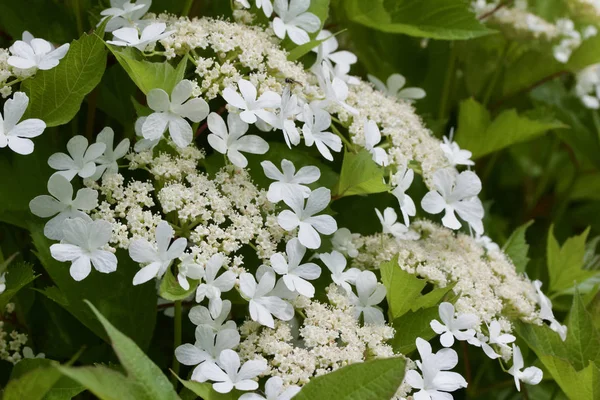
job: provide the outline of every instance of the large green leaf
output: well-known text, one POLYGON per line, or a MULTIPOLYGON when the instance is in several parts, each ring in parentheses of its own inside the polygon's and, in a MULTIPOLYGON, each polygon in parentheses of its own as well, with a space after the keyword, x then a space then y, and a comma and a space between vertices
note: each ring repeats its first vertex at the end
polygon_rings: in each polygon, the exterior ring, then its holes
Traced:
POLYGON ((61 373, 73 380, 78 382, 99 398, 102 400, 119 400, 126 399, 153 400, 157 398, 149 396, 141 385, 133 380, 116 371, 100 365, 96 366, 73 367, 59 366, 58 368, 61 373))
POLYGON ((53 366, 48 366, 34 369, 18 378, 10 380, 4 391, 3 400, 42 400, 44 397, 58 381, 61 377, 61 373, 53 366))
POLYGON ((17 292, 36 278, 33 272, 31 264, 25 263, 14 263, 8 267, 6 278, 6 289, 0 296, 0 310, 4 310, 6 305, 17 292))
POLYGON ((390 188, 384 183, 384 170, 375 163, 372 159, 372 155, 366 150, 362 150, 358 153, 347 152, 345 153, 336 194, 333 196, 337 198, 354 195, 363 195, 384 192, 390 188))
POLYGON ((507 256, 511 259, 516 268, 517 272, 525 272, 526 267, 530 259, 528 258, 529 245, 526 241, 525 234, 528 228, 533 224, 533 220, 531 220, 526 223, 518 227, 509 237, 503 247, 503 250, 507 256))
POLYGON ((400 317, 393 320, 392 324, 396 332, 390 343, 395 351, 402 354, 408 354, 416 349, 416 339, 419 337, 428 340, 432 339, 436 334, 430 327, 430 322, 434 319, 439 318, 438 306, 424 308, 413 311, 409 311, 400 317))
MULTIPOLYGON (((33 375, 23 380, 21 384, 30 385, 30 378, 37 377, 39 372, 54 374, 51 370, 57 368, 57 363, 51 360, 43 358, 35 358, 31 359, 24 359, 15 365, 10 376, 10 380, 16 380, 30 373, 33 375), (41 371, 32 373, 36 369, 41 369, 41 371)), ((69 378, 65 377, 59 375, 59 378, 43 396, 43 400, 67 400, 78 394, 85 390, 85 388, 69 378)), ((42 393, 48 385, 41 385, 37 387, 43 389, 42 393)), ((39 394, 42 395, 41 391, 39 394)))

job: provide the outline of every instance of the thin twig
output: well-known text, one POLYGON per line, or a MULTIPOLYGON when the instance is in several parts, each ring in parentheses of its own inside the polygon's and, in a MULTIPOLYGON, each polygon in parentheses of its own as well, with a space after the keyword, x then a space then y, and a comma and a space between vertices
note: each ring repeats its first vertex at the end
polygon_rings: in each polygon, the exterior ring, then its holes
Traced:
MULTIPOLYGON (((208 124, 207 126, 208 121, 205 121, 199 128, 196 132, 194 136, 194 138, 196 138, 208 128, 208 124)), ((223 106, 217 110, 217 114, 221 115, 226 111, 226 107, 224 106, 223 106)))
POLYGON ((495 8, 484 14, 478 17, 479 20, 482 21, 495 13, 502 8, 506 6, 513 1, 505 1, 507 2, 502 2, 498 4, 495 8))
POLYGON ((490 108, 492 111, 496 109, 505 102, 509 99, 514 97, 520 94, 526 93, 556 78, 569 73, 569 71, 561 70, 545 77, 529 86, 505 97, 496 102, 497 103, 492 104, 490 108))

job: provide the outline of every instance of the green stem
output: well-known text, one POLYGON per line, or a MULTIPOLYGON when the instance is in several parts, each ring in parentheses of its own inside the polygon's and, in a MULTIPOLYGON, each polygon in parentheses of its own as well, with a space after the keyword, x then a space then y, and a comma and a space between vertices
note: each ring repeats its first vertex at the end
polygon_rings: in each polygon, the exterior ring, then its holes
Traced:
POLYGON ((457 56, 454 44, 453 42, 449 42, 450 50, 449 58, 441 96, 441 101, 438 115, 438 119, 442 120, 446 119, 449 112, 450 97, 452 96, 451 90, 453 82, 455 76, 456 60, 457 56))
POLYGON ((75 16, 76 20, 77 27, 79 35, 80 37, 84 32, 83 25, 81 15, 81 10, 80 1, 78 0, 74 0, 72 1, 71 1, 75 16))
POLYGON ((354 147, 336 127, 332 123, 331 127, 334 133, 339 136, 349 150, 354 151, 354 147))
MULTIPOLYGON (((174 350, 181 345, 182 339, 182 305, 181 300, 174 301, 174 350)), ((175 375, 179 375, 180 365, 176 357, 174 355, 171 368, 175 375)), ((173 375, 172 379, 171 379, 174 385, 177 385, 177 377, 173 375)))
POLYGON ((180 15, 186 16, 190 13, 194 0, 186 0, 184 6, 182 10, 182 14, 180 15))

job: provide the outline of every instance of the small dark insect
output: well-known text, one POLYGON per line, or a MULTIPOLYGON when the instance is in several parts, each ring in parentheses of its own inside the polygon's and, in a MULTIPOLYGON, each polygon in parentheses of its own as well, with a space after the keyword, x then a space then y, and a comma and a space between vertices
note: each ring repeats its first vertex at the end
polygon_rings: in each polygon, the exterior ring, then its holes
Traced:
POLYGON ((285 78, 285 82, 288 84, 293 85, 298 85, 303 86, 303 84, 302 83, 295 80, 291 78, 285 78))

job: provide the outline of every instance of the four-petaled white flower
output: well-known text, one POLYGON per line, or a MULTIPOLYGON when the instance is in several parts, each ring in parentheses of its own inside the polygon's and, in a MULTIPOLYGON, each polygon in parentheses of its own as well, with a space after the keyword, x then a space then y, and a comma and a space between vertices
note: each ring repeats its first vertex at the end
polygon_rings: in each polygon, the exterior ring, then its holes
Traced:
POLYGON ((331 272, 331 278, 333 282, 344 289, 348 293, 352 291, 351 286, 356 284, 356 281, 361 271, 356 268, 350 268, 349 270, 345 271, 347 264, 346 258, 339 252, 334 250, 330 253, 324 253, 319 255, 320 259, 331 272))
POLYGON ((156 42, 167 37, 175 31, 166 31, 166 24, 161 22, 157 23, 153 23, 145 27, 140 34, 137 28, 133 27, 124 27, 113 31, 114 40, 106 41, 110 44, 123 47, 134 47, 141 51, 145 51, 149 47, 154 47, 156 42))
POLYGON ((196 291, 196 302, 200 302, 207 298, 209 299, 209 309, 212 314, 217 314, 222 307, 221 293, 231 290, 235 284, 235 274, 231 271, 227 270, 217 278, 217 274, 222 267, 226 260, 224 256, 218 253, 212 256, 206 263, 205 270, 204 282, 199 285, 196 291))
POLYGON ((326 98, 318 102, 323 108, 330 104, 338 104, 350 113, 354 115, 358 115, 358 110, 352 107, 345 102, 348 97, 349 91, 346 82, 335 74, 330 67, 327 62, 323 62, 320 67, 318 66, 313 67, 313 71, 317 78, 319 85, 326 98))
POLYGON ((117 258, 112 252, 102 249, 109 243, 112 233, 112 226, 109 222, 102 220, 97 220, 92 222, 80 218, 68 219, 63 222, 63 231, 64 237, 61 243, 50 245, 51 256, 60 262, 71 261, 70 274, 76 281, 80 281, 87 277, 91 271, 92 264, 96 270, 103 273, 110 273, 116 271, 117 265, 117 258))
POLYGON ((251 82, 241 78, 238 82, 239 94, 235 89, 228 87, 223 90, 222 97, 226 100, 229 105, 241 110, 240 117, 243 121, 249 124, 256 124, 258 117, 263 120, 268 119, 266 108, 275 109, 280 107, 282 100, 279 94, 272 91, 266 91, 257 98, 257 89, 251 82))
POLYGON ((81 188, 73 200, 73 188, 71 184, 64 176, 55 174, 50 177, 47 184, 48 192, 53 196, 41 195, 36 197, 28 204, 32 213, 42 218, 54 217, 46 223, 44 230, 44 235, 50 239, 57 240, 62 240, 64 236, 63 231, 63 221, 69 218, 81 218, 87 221, 91 222, 91 218, 83 211, 89 211, 93 209, 98 205, 98 191, 88 188, 81 188))
POLYGON ((384 285, 378 282, 375 274, 371 271, 362 271, 357 276, 355 280, 357 295, 352 291, 348 292, 350 302, 354 307, 354 315, 357 320, 362 313, 365 325, 370 324, 380 325, 385 324, 385 319, 382 310, 377 305, 383 301, 386 295, 386 289, 384 285))
POLYGON ((444 153, 447 159, 452 166, 462 165, 471 166, 475 165, 475 162, 471 160, 472 153, 469 150, 461 149, 457 142, 452 141, 452 132, 449 138, 445 136, 443 138, 443 143, 440 143, 440 147, 444 153))
POLYGON ((502 334, 501 331, 501 326, 499 322, 494 319, 488 326, 488 331, 489 337, 483 336, 478 335, 478 341, 486 355, 490 358, 493 359, 500 357, 491 346, 493 344, 505 349, 510 350, 508 344, 513 342, 516 340, 515 336, 506 333, 502 334))
POLYGON ((274 329, 274 324, 273 315, 282 321, 287 321, 293 318, 294 312, 293 306, 289 303, 276 296, 268 295, 273 291, 276 282, 275 273, 271 270, 266 270, 259 279, 258 283, 253 275, 249 273, 242 273, 239 278, 240 289, 242 296, 249 301, 249 309, 251 319, 263 325, 274 329))
POLYGON ((129 139, 123 139, 113 151, 114 136, 114 132, 111 127, 106 127, 97 135, 96 143, 105 143, 106 148, 103 154, 94 161, 97 165, 95 174, 92 177, 93 180, 98 180, 103 174, 114 174, 118 172, 118 163, 117 161, 126 155, 130 145, 129 139))
POLYGON ((220 308, 214 308, 212 313, 208 308, 201 306, 196 306, 191 308, 188 316, 191 322, 199 327, 203 326, 207 326, 216 332, 228 329, 236 329, 236 325, 234 321, 227 319, 231 310, 232 305, 229 300, 223 300, 220 308))
POLYGON ((95 162, 106 150, 106 143, 97 143, 91 144, 88 148, 88 140, 80 134, 70 139, 67 143, 67 148, 69 155, 62 153, 55 153, 50 156, 48 160, 48 165, 54 169, 58 170, 55 174, 60 174, 70 181, 77 175, 83 178, 89 178, 95 174, 97 167, 95 162))
POLYGON ((335 36, 329 30, 321 30, 315 40, 325 40, 316 47, 311 50, 317 54, 317 58, 315 64, 312 66, 320 66, 324 60, 325 61, 339 65, 349 66, 356 63, 358 59, 356 55, 346 50, 338 51, 338 42, 335 36))
POLYGON ((474 338, 476 332, 475 332, 474 328, 477 324, 478 320, 476 316, 472 314, 461 314, 455 317, 455 308, 451 303, 443 302, 439 306, 439 315, 442 322, 441 324, 438 320, 431 320, 430 325, 435 333, 440 335, 440 343, 445 347, 451 347, 454 343, 455 338, 460 341, 465 341, 474 338))
POLYGON ((228 393, 234 388, 241 391, 257 390, 259 384, 254 379, 267 370, 268 366, 266 360, 251 360, 247 361, 240 367, 240 360, 238 354, 232 350, 223 350, 220 355, 217 363, 207 361, 200 365, 200 374, 207 380, 215 382, 212 386, 214 390, 220 393, 228 393))
POLYGON ((333 249, 352 258, 358 257, 358 248, 353 241, 354 236, 360 236, 357 234, 352 234, 349 229, 345 228, 339 228, 334 234, 331 240, 333 249))
POLYGON ((36 137, 42 134, 46 126, 45 122, 39 119, 29 119, 19 122, 28 107, 29 99, 25 93, 21 92, 16 92, 11 99, 7 100, 4 105, 4 115, 0 114, 0 148, 8 147, 13 151, 22 155, 27 155, 33 153, 34 145, 30 138, 36 137))
POLYGON ((387 84, 384 83, 376 77, 372 75, 368 75, 368 78, 378 90, 389 96, 407 100, 415 100, 423 98, 427 95, 424 90, 420 88, 412 87, 403 89, 403 88, 407 80, 400 74, 396 73, 389 76, 386 82, 387 84))
POLYGON ((255 393, 247 393, 242 395, 238 400, 290 400, 299 392, 301 388, 295 385, 289 385, 284 388, 284 383, 282 378, 278 376, 273 376, 266 381, 264 390, 265 396, 255 393))
POLYGON ((397 240, 414 240, 418 239, 419 235, 415 232, 411 230, 405 225, 397 221, 397 214, 392 207, 387 207, 384 211, 383 216, 378 209, 375 209, 375 212, 382 225, 383 233, 392 234, 397 240))
POLYGON ((409 217, 414 217, 416 214, 416 207, 413 199, 405 193, 411 185, 414 178, 414 171, 404 163, 398 167, 398 171, 392 176, 392 184, 396 186, 392 191, 392 194, 397 198, 403 217, 405 225, 408 227, 410 222, 409 217))
POLYGON ((381 166, 385 166, 388 165, 388 155, 384 149, 379 147, 375 147, 381 140, 381 134, 378 126, 375 121, 371 120, 366 120, 364 126, 365 143, 365 147, 371 154, 374 162, 381 166))
POLYGON ((12 55, 6 60, 8 64, 16 68, 26 70, 30 69, 49 70, 57 66, 62 58, 66 55, 69 49, 70 44, 64 44, 57 49, 49 42, 40 38, 33 38, 27 31, 28 35, 23 34, 24 40, 18 40, 8 49, 12 55))
POLYGON ((331 116, 325 110, 319 109, 313 110, 307 103, 304 107, 303 113, 304 125, 302 131, 304 135, 305 144, 309 147, 315 144, 322 156, 331 162, 333 159, 330 149, 336 152, 341 151, 342 147, 341 139, 336 135, 327 131, 331 125, 331 116))
POLYGON ((222 154, 226 154, 231 163, 237 167, 244 168, 248 165, 248 160, 241 152, 256 154, 263 154, 267 152, 269 148, 268 143, 258 135, 245 135, 248 129, 248 124, 241 119, 239 115, 232 113, 228 113, 227 126, 223 118, 218 114, 213 112, 208 117, 208 128, 212 133, 208 135, 207 139, 212 148, 222 154))
POLYGON ((299 144, 300 140, 300 134, 294 120, 298 114, 302 112, 302 108, 299 104, 297 96, 291 93, 289 86, 286 86, 281 97, 281 105, 278 113, 266 112, 260 114, 266 123, 276 129, 282 130, 284 134, 284 139, 289 148, 299 144))
POLYGON ((181 287, 185 290, 189 290, 190 286, 187 278, 198 280, 204 277, 205 270, 201 265, 197 263, 193 254, 184 254, 178 267, 178 271, 177 280, 181 287))
POLYGON ((145 239, 137 239, 131 242, 129 246, 129 254, 132 259, 137 262, 146 265, 137 272, 133 279, 133 285, 138 285, 146 282, 156 277, 161 278, 173 261, 173 260, 182 256, 187 245, 187 240, 184 238, 178 238, 171 245, 171 240, 174 236, 174 229, 165 221, 161 221, 157 226, 155 232, 156 243, 152 244, 145 239))
POLYGON ((566 341, 567 332, 567 328, 565 325, 561 325, 555 317, 552 310, 552 303, 550 299, 541 291, 542 282, 538 280, 533 281, 533 285, 537 293, 538 297, 537 301, 540 307, 540 313, 539 311, 540 318, 550 323, 550 329, 558 333, 562 341, 566 341))
POLYGON ((139 0, 135 1, 129 0, 111 0, 110 2, 111 8, 105 9, 100 14, 105 17, 97 24, 100 25, 105 18, 111 18, 108 22, 105 28, 105 32, 111 32, 124 26, 135 27, 141 22, 140 20, 146 13, 151 6, 152 0, 139 0))
POLYGON ((308 34, 316 32, 321 27, 321 21, 316 15, 307 11, 310 6, 310 0, 275 0, 274 5, 274 10, 278 17, 275 17, 273 21, 273 29, 277 37, 284 40, 286 33, 293 43, 300 45, 310 42, 310 38, 308 34))
POLYGON ((427 213, 436 214, 446 211, 442 221, 443 225, 451 229, 458 229, 462 226, 455 214, 455 211, 465 222, 466 220, 476 233, 483 233, 483 228, 482 219, 484 215, 483 207, 481 201, 476 197, 481 190, 481 181, 474 172, 468 171, 464 171, 459 174, 453 168, 445 168, 435 172, 433 178, 433 183, 435 190, 428 192, 423 198, 421 202, 422 207, 427 213))
POLYGON ((542 380, 543 376, 543 372, 538 367, 533 366, 526 368, 522 371, 524 364, 523 356, 519 347, 513 344, 513 364, 507 373, 513 375, 516 387, 520 392, 520 383, 521 381, 527 384, 533 385, 537 385, 542 380))
POLYGON ((283 200, 292 210, 284 210, 278 216, 278 223, 284 230, 291 231, 299 226, 298 238, 301 244, 311 249, 317 249, 321 244, 321 239, 319 233, 326 235, 333 234, 337 229, 337 224, 334 218, 329 215, 315 215, 325 209, 329 204, 331 197, 330 190, 322 187, 317 189, 310 194, 305 204, 302 193, 289 192, 289 196, 285 196, 283 200))
POLYGON ((284 159, 281 162, 281 171, 270 161, 265 161, 261 162, 265 175, 269 178, 276 181, 270 184, 267 194, 267 199, 271 202, 276 203, 282 200, 292 191, 301 193, 304 198, 308 198, 311 192, 309 187, 304 185, 316 182, 320 177, 320 170, 314 166, 307 166, 303 167, 296 173, 295 167, 291 161, 284 159))
POLYGON ((295 291, 301 295, 311 298, 314 296, 315 290, 314 286, 308 281, 317 279, 321 273, 321 268, 317 265, 313 263, 308 263, 300 264, 306 252, 306 248, 300 243, 298 239, 292 238, 286 245, 287 260, 281 253, 275 253, 270 258, 271 266, 276 273, 282 276, 284 283, 289 290, 295 291))
POLYGON ((148 106, 155 112, 149 115, 145 120, 142 126, 142 131, 144 139, 155 140, 160 139, 168 128, 171 139, 179 147, 186 147, 193 141, 193 132, 189 122, 184 119, 186 118, 194 122, 199 122, 206 118, 209 112, 209 107, 205 100, 198 98, 189 99, 192 95, 194 86, 192 82, 188 80, 181 80, 174 88, 170 97, 163 89, 157 88, 153 89, 148 93, 147 98, 148 106))

